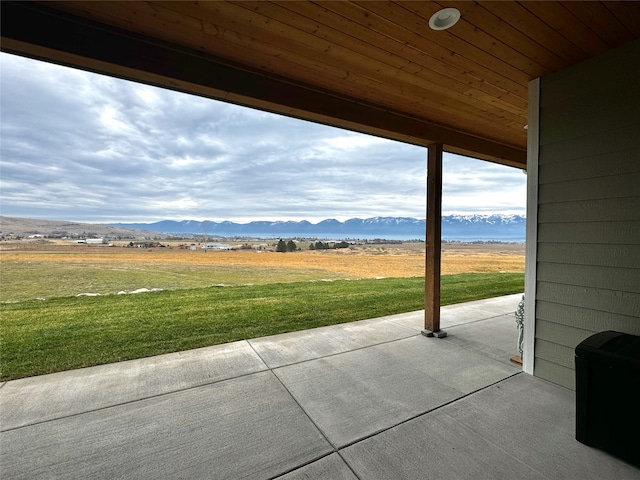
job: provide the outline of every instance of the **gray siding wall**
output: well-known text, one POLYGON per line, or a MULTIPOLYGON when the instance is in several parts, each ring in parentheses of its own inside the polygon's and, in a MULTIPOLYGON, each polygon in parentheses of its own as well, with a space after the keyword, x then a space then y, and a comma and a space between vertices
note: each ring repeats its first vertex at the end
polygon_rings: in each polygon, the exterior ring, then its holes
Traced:
POLYGON ((640 335, 640 41, 635 41, 620 48, 542 79, 540 83, 540 105, 537 272, 536 295, 535 375, 569 388, 575 388, 574 357, 575 346, 595 332, 613 330, 640 335))

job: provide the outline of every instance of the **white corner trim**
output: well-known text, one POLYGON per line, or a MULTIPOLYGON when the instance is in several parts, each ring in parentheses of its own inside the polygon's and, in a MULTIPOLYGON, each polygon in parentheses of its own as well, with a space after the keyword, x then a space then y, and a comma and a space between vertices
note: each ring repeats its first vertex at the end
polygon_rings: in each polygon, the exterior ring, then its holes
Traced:
POLYGON ((527 166, 527 195, 526 218, 526 253, 525 276, 525 308, 523 348, 523 371, 529 374, 534 375, 536 312, 537 257, 538 205, 538 166, 539 144, 539 118, 540 78, 529 81, 528 95, 527 166))

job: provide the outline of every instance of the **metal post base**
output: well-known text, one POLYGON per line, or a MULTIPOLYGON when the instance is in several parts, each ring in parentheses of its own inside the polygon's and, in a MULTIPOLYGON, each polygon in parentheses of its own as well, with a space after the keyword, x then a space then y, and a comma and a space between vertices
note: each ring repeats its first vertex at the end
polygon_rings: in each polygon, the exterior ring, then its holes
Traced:
POLYGON ((423 336, 430 337, 443 338, 447 336, 447 332, 442 330, 439 330, 436 332, 428 330, 422 330, 421 332, 423 336))

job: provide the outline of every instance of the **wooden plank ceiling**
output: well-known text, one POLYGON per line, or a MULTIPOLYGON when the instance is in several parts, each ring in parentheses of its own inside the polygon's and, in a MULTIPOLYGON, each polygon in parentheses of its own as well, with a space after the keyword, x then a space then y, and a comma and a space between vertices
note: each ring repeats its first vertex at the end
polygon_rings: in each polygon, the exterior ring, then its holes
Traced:
MULTIPOLYGON (((5 51, 37 57, 244 104, 423 145, 433 142, 446 143, 445 149, 517 166, 526 165, 527 82, 561 69, 640 37, 640 2, 593 1, 581 2, 470 2, 304 1, 100 2, 41 2, 43 9, 3 3, 2 47, 5 51), (64 12, 66 19, 80 17, 104 31, 133 34, 135 39, 164 48, 166 52, 198 53, 199 67, 186 61, 180 67, 182 74, 155 68, 141 49, 137 65, 117 60, 142 46, 118 44, 107 38, 116 53, 98 53, 100 40, 84 35, 74 40, 84 45, 67 47, 32 31, 33 37, 17 30, 42 28, 43 24, 25 22, 13 9, 48 14, 52 35, 60 36, 71 27, 55 23, 53 12, 64 12), (427 23, 436 10, 453 6, 461 12, 460 22, 447 31, 432 31, 427 23), (212 69, 207 79, 207 65, 225 66, 227 70, 212 69), (258 82, 251 88, 247 75, 258 82)), ((174 61, 167 53, 159 63, 174 61)))

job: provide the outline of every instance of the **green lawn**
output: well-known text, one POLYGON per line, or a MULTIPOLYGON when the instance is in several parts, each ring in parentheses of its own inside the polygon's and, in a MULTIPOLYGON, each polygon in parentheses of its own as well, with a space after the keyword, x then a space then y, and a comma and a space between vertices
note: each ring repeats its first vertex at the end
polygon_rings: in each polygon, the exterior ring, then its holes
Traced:
MULTIPOLYGON (((207 346, 239 340, 417 310, 424 308, 424 278, 397 278, 391 279, 321 282, 300 282, 245 286, 196 288, 129 295, 112 295, 93 297, 65 297, 42 301, 35 300, 0 304, 2 381, 29 376, 207 346)), ((463 274, 442 277, 442 305, 450 304, 520 292, 524 290, 524 273, 507 274, 463 274)))
MULTIPOLYGON (((113 294, 123 290, 133 290, 143 287, 170 290, 201 288, 220 284, 231 285, 263 284, 289 282, 303 282, 309 280, 321 280, 329 275, 327 271, 316 268, 270 267, 255 265, 246 266, 236 265, 214 265, 163 263, 124 262, 119 257, 117 262, 109 263, 92 263, 88 261, 6 262, 2 264, 2 279, 3 287, 0 291, 0 302, 12 302, 43 298, 50 299, 85 293, 113 294)), ((337 279, 346 277, 338 274, 331 274, 331 278, 337 279)))

